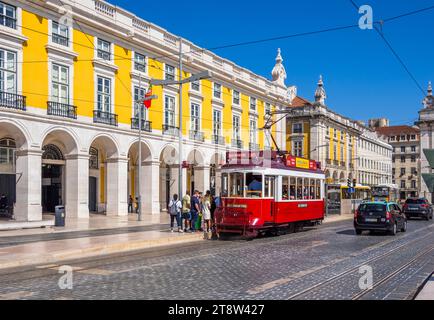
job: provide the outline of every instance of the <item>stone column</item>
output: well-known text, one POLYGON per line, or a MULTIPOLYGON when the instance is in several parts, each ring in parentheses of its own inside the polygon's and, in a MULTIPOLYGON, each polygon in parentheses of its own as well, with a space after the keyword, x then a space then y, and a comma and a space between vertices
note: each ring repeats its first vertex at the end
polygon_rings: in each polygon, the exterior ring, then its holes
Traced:
POLYGON ((160 161, 146 161, 142 163, 142 176, 140 190, 141 190, 143 207, 143 214, 147 214, 158 215, 160 214, 160 161))
POLYGON ((70 155, 66 157, 66 204, 65 206, 67 217, 78 218, 89 218, 89 155, 86 154, 82 155, 70 155))
POLYGON ((118 158, 114 159, 108 159, 106 167, 107 169, 107 193, 106 198, 107 205, 106 212, 107 216, 127 216, 128 214, 128 158, 118 158))
POLYGON ((204 193, 210 189, 210 167, 208 166, 202 166, 200 167, 196 167, 195 170, 195 188, 200 191, 204 193))
POLYGON ((41 191, 42 187, 42 183, 41 179, 42 173, 42 150, 24 150, 17 152, 16 169, 17 176, 16 195, 16 204, 14 210, 14 216, 17 221, 42 221, 41 191))

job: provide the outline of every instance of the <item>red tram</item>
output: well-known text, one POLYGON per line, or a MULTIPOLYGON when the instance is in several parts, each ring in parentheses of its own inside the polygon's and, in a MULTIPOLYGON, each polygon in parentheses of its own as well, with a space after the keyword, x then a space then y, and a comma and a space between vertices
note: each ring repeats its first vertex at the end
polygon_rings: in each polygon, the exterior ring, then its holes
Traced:
POLYGON ((258 152, 227 152, 227 162, 222 168, 222 195, 220 207, 216 210, 215 217, 216 226, 219 237, 229 234, 239 234, 249 237, 254 237, 267 232, 292 231, 299 229, 308 224, 320 224, 324 218, 325 209, 324 202, 324 189, 325 176, 320 164, 314 161, 291 156, 272 151, 268 152, 262 151, 258 152))

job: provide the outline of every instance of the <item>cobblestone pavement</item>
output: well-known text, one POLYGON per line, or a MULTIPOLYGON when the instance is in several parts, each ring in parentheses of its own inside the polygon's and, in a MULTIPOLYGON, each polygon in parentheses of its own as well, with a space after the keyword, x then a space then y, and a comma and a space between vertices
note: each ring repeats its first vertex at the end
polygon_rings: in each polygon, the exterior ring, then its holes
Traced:
POLYGON ((0 299, 186 299, 252 299, 256 300, 275 299, 411 299, 424 281, 434 270, 434 222, 410 220, 407 233, 399 233, 396 237, 379 234, 355 236, 351 220, 333 223, 314 228, 301 233, 252 240, 207 241, 94 259, 72 261, 66 264, 73 268, 73 290, 61 290, 58 285, 60 277, 59 266, 42 266, 25 270, 7 270, 0 273, 0 299), (361 266, 369 266, 373 272, 373 290, 362 291, 359 286, 361 266))

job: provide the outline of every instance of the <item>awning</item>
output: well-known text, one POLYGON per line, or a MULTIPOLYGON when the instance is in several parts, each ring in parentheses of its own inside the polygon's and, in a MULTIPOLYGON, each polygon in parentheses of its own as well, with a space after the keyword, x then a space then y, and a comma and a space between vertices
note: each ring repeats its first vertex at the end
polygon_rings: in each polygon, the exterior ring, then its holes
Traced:
POLYGON ((434 149, 423 149, 423 151, 427 160, 428 161, 431 168, 434 168, 434 149))
POLYGON ((422 177, 426 184, 429 191, 429 192, 434 193, 434 174, 425 173, 427 174, 422 174, 422 177))

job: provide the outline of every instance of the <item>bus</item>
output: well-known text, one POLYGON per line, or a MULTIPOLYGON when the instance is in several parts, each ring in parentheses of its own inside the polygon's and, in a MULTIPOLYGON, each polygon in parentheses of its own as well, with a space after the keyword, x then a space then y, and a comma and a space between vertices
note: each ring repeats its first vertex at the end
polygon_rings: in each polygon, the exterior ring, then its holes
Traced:
POLYGON ((394 202, 398 202, 399 200, 399 189, 397 185, 395 184, 380 184, 382 185, 375 186, 371 188, 371 195, 372 201, 381 201, 394 202))
POLYGON ((319 224, 323 221, 325 214, 324 197, 325 191, 324 187, 325 175, 321 168, 320 163, 311 160, 300 158, 274 151, 246 152, 227 152, 226 163, 221 169, 222 185, 222 193, 221 204, 215 214, 216 233, 220 237, 230 234, 237 234, 249 237, 256 237, 267 232, 277 232, 281 231, 292 232, 300 229, 307 225, 319 224))

